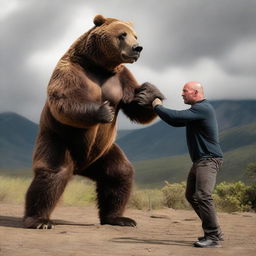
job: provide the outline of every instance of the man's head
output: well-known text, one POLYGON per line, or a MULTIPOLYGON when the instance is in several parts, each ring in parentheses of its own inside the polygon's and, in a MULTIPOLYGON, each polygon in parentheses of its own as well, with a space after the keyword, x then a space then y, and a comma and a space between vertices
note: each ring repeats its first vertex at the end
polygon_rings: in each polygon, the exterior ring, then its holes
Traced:
POLYGON ((182 91, 182 96, 185 104, 193 105, 194 104, 198 101, 202 100, 205 98, 203 89, 202 85, 198 82, 196 82, 192 81, 185 84, 182 91))

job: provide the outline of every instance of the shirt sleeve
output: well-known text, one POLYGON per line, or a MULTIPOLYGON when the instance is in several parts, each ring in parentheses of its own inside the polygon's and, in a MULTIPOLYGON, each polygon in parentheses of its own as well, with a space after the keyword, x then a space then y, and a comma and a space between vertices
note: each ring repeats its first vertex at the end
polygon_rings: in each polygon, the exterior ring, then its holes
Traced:
POLYGON ((200 112, 200 108, 196 107, 191 107, 190 109, 182 110, 174 110, 163 107, 165 106, 160 105, 156 105, 154 108, 155 113, 164 121, 169 124, 176 127, 186 126, 186 123, 191 122, 189 121, 199 120, 204 118, 204 114, 202 110, 200 112))

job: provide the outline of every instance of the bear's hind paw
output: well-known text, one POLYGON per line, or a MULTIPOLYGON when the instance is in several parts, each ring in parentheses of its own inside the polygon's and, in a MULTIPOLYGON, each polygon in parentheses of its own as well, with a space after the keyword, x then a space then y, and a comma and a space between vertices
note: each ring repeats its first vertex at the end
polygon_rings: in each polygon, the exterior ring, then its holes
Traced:
POLYGON ((109 224, 110 225, 127 226, 135 227, 137 224, 133 219, 125 217, 114 217, 110 218, 107 218, 103 220, 101 220, 101 225, 109 224))
POLYGON ((24 224, 26 228, 39 229, 54 229, 54 227, 55 227, 53 222, 47 219, 39 219, 31 217, 26 217, 24 220, 24 224))

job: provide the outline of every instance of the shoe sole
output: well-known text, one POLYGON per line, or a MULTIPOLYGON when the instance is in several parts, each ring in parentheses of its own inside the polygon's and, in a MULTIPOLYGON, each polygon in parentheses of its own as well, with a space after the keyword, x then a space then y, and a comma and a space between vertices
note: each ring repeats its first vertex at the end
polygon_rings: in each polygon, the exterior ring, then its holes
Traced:
POLYGON ((201 246, 194 244, 194 247, 199 248, 222 248, 222 245, 218 244, 220 245, 206 246, 201 246))
MULTIPOLYGON (((198 237, 198 241, 201 241, 206 239, 203 237, 198 237)), ((224 238, 219 238, 219 241, 224 241, 224 238)))

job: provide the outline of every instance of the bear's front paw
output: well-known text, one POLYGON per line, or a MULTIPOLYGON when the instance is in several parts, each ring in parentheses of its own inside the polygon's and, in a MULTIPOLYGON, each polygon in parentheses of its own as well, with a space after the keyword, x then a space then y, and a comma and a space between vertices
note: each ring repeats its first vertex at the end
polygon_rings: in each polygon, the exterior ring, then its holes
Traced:
POLYGON ((111 225, 126 226, 130 226, 135 227, 137 224, 133 219, 125 217, 111 217, 107 218, 101 220, 101 225, 107 224, 111 225))
POLYGON ((152 101, 156 98, 158 98, 162 100, 165 98, 164 96, 157 87, 150 83, 146 82, 147 83, 143 83, 136 91, 135 99, 134 100, 140 105, 148 107, 151 107, 152 101))
POLYGON ((112 107, 111 107, 109 102, 107 101, 105 101, 100 107, 97 113, 97 120, 102 123, 109 123, 113 121, 115 114, 115 109, 112 107))

